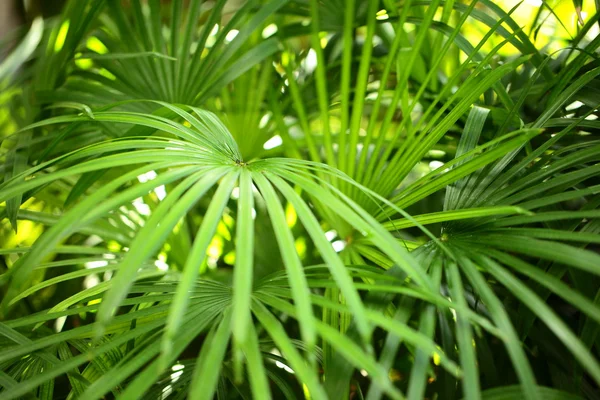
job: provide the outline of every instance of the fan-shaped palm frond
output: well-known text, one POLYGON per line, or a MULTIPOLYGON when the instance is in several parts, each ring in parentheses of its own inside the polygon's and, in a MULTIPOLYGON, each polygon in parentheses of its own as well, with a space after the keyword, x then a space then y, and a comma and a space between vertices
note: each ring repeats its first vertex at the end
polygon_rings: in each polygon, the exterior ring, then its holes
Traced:
POLYGON ((10 84, 0 115, 3 166, 0 187, 0 291, 0 398, 164 399, 243 398, 544 399, 596 398, 600 380, 598 357, 599 295, 598 129, 599 85, 597 15, 586 19, 574 34, 565 20, 555 23, 571 37, 567 48, 552 53, 536 43, 544 19, 561 18, 553 3, 532 15, 531 27, 522 28, 521 3, 507 11, 494 1, 309 1, 183 2, 97 0, 89 2, 69 1, 59 18, 34 22, 24 42, 0 67, 0 77, 10 84))
MULTIPOLYGON (((129 5, 130 11, 120 5, 118 1, 102 1, 93 2, 99 8, 105 5, 110 11, 102 17, 107 19, 99 30, 89 29, 88 36, 85 46, 73 47, 71 61, 76 67, 60 90, 40 94, 45 101, 75 101, 91 105, 133 99, 152 99, 194 105, 203 104, 206 99, 218 93, 221 88, 276 51, 279 46, 274 39, 261 40, 257 30, 263 26, 268 17, 278 10, 287 1, 276 0, 257 9, 255 2, 248 2, 230 15, 224 15, 226 0, 210 3, 194 2, 184 11, 184 1, 173 1, 170 7, 161 5, 159 1, 142 2, 135 0, 129 5), (249 40, 255 43, 249 48, 244 46, 249 40), (164 21, 167 17, 170 23, 165 26, 164 21)), ((87 18, 92 19, 96 6, 85 10, 87 18)), ((67 9, 63 24, 69 29, 70 16, 67 9)))
MULTIPOLYGON (((196 108, 185 109, 161 103, 183 119, 190 127, 174 121, 132 112, 98 111, 93 113, 93 119, 87 116, 62 116, 43 121, 31 127, 80 122, 95 123, 110 122, 142 125, 163 131, 172 137, 147 137, 125 138, 96 144, 41 164, 14 177, 2 185, 3 200, 18 194, 34 195, 56 180, 77 174, 124 167, 130 171, 103 183, 102 188, 89 195, 82 193, 76 203, 58 219, 12 267, 9 275, 10 284, 3 301, 5 313, 19 300, 50 284, 94 273, 90 270, 67 274, 21 293, 40 264, 63 239, 89 225, 120 218, 124 224, 133 216, 118 214, 122 207, 158 187, 180 180, 139 228, 134 227, 127 244, 128 251, 118 258, 109 252, 103 257, 113 260, 104 270, 118 272, 112 279, 66 299, 51 309, 52 313, 64 311, 70 307, 104 294, 97 313, 96 336, 114 332, 113 315, 127 298, 136 281, 145 280, 165 273, 155 266, 140 270, 140 265, 158 253, 167 237, 185 216, 214 185, 218 183, 184 264, 164 321, 161 357, 156 362, 163 367, 174 363, 176 341, 189 318, 190 294, 203 267, 209 245, 235 188, 239 190, 236 223, 236 259, 232 283, 233 295, 224 308, 218 336, 225 346, 231 334, 237 351, 254 354, 254 362, 262 362, 255 348, 248 349, 248 333, 251 311, 269 327, 273 327, 272 317, 262 305, 256 310, 252 307, 253 245, 253 180, 263 195, 282 252, 284 265, 289 272, 298 318, 303 328, 303 338, 309 351, 313 351, 318 333, 334 347, 339 348, 340 332, 318 329, 307 292, 308 288, 300 260, 293 256, 293 235, 282 223, 284 216, 275 187, 292 206, 327 265, 341 293, 353 311, 358 331, 364 343, 369 343, 374 323, 367 313, 343 261, 330 246, 316 217, 307 204, 294 190, 290 182, 328 204, 332 212, 373 241, 375 247, 396 263, 428 294, 435 297, 434 285, 402 246, 373 218, 359 208, 352 200, 314 182, 314 171, 348 180, 343 175, 317 164, 281 159, 271 159, 247 163, 242 160, 233 138, 214 116, 196 108), (137 178, 152 172, 157 176, 148 181, 133 183, 137 178), (82 219, 81 212, 88 210, 82 219)), ((356 363, 369 356, 359 347, 346 356, 356 363)), ((202 390, 215 385, 218 374, 210 378, 199 375, 202 390)), ((311 382, 310 388, 318 394, 321 389, 314 371, 306 370, 311 382)), ((380 385, 391 393, 397 393, 388 382, 385 374, 380 374, 380 385)), ((212 354, 218 347, 212 343, 208 354, 212 354)), ((224 358, 224 346, 217 357, 224 358)), ((76 257, 72 264, 82 263, 76 257)), ((293 362, 292 369, 301 368, 293 362)), ((278 335, 272 339, 279 344, 278 335)), ((234 362, 242 362, 236 355, 234 362)))

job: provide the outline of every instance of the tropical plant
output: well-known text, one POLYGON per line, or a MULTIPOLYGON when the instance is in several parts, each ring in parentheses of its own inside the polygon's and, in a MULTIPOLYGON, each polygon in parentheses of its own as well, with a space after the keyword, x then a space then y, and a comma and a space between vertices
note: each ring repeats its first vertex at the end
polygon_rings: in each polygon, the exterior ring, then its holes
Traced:
POLYGON ((20 43, 0 65, 1 102, 0 267, 0 399, 203 399, 266 398, 311 399, 600 399, 600 208, 600 122, 599 14, 590 4, 567 4, 574 21, 561 17, 559 1, 505 8, 495 1, 387 0, 252 0, 246 1, 70 0, 58 17, 34 20, 20 43), (536 10, 523 21, 522 7, 536 10))

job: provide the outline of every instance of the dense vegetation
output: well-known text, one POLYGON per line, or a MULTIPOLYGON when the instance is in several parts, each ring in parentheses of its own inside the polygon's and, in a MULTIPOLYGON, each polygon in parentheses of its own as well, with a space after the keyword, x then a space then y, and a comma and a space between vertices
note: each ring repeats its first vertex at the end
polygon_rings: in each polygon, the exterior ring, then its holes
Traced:
POLYGON ((17 43, 0 65, 0 399, 385 399, 600 399, 600 195, 600 112, 599 14, 593 2, 543 2, 507 8, 491 0, 283 0, 247 1, 71 0, 58 16, 34 20, 5 39, 5 45, 17 43))

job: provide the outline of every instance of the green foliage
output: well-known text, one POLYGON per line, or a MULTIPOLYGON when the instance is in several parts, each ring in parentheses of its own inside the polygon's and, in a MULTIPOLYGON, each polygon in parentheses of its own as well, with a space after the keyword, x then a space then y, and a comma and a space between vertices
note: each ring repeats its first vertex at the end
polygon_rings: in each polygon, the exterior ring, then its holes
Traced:
POLYGON ((600 117, 599 12, 587 17, 577 1, 575 26, 559 19, 561 5, 544 2, 527 26, 522 25, 521 3, 507 11, 493 1, 360 1, 274 0, 241 2, 72 0, 57 18, 35 20, 15 50, 0 65, 1 182, 0 187, 0 399, 185 399, 284 398, 295 399, 597 399, 600 395, 600 196, 600 117), (550 41, 540 33, 552 22, 570 39, 550 41))

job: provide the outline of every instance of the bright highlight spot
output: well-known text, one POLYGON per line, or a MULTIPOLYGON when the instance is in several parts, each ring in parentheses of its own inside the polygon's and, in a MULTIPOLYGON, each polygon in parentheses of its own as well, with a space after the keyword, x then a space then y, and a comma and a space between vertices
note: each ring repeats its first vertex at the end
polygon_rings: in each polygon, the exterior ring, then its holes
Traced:
POLYGON ((261 119, 259 123, 259 128, 262 129, 266 126, 270 119, 270 114, 267 113, 261 117, 261 119))
POLYGON ((108 52, 108 48, 96 37, 93 36, 87 39, 86 46, 87 48, 99 54, 105 54, 108 52))
POLYGON ((302 258, 306 255, 306 251, 307 247, 306 245, 306 241, 304 237, 298 237, 295 242, 295 247, 299 257, 302 258))
POLYGON ((286 222, 289 228, 293 227, 296 224, 297 220, 297 215, 293 207, 289 203, 286 205, 285 212, 286 222))
POLYGON ((180 377, 183 373, 183 368, 184 370, 185 366, 180 364, 177 364, 172 367, 172 371, 175 371, 170 376, 172 384, 178 381, 180 377))
POLYGON ((429 157, 438 158, 444 157, 446 153, 445 151, 441 150, 431 149, 433 150, 429 150, 427 154, 429 157))
POLYGON ((332 241, 336 236, 337 238, 337 231, 333 230, 331 230, 326 232, 325 231, 325 236, 328 241, 332 241))
POLYGON ((55 321, 55 325, 54 323, 55 330, 57 333, 62 331, 63 328, 67 318, 66 316, 60 316, 62 317, 58 317, 55 321))
POLYGON ((262 33, 262 37, 265 39, 271 36, 277 32, 278 30, 277 26, 274 24, 270 24, 263 29, 262 33))
POLYGON ((235 263, 235 252, 231 251, 233 252, 230 252, 223 257, 224 262, 230 265, 234 265, 235 263))
POLYGON ((338 240, 332 243, 333 251, 340 252, 345 248, 346 244, 343 240, 338 240))
POLYGON ((278 361, 275 362, 275 363, 277 367, 284 369, 286 372, 291 373, 292 373, 293 375, 294 371, 286 365, 278 361))
POLYGON ((302 64, 307 73, 310 73, 316 68, 317 64, 317 55, 314 49, 311 48, 308 52, 305 58, 302 62, 301 64, 302 64))
POLYGON ((54 45, 54 52, 56 53, 60 52, 64 45, 69 28, 70 22, 71 21, 67 20, 62 23, 62 24, 59 29, 54 45))
POLYGON ((86 276, 84 280, 83 285, 86 289, 89 289, 96 286, 100 283, 100 280, 97 274, 93 274, 86 276))
POLYGON ((108 261, 100 260, 98 261, 94 261, 88 262, 84 264, 85 268, 88 269, 100 268, 108 265, 108 261))
POLYGON ((158 259, 154 263, 157 268, 162 271, 167 271, 168 269, 168 265, 164 260, 158 259))
POLYGON ((440 161, 432 161, 429 163, 429 167, 433 170, 434 170, 444 165, 444 163, 440 161))
POLYGON ((279 135, 275 135, 275 136, 268 140, 263 146, 263 147, 265 150, 269 150, 275 148, 279 146, 283 143, 282 139, 279 135))
POLYGON ((144 183, 151 180, 156 178, 157 176, 156 172, 154 171, 150 171, 148 172, 140 175, 136 178, 140 181, 138 182, 144 183))
POLYGON ((530 5, 534 7, 538 7, 542 6, 543 2, 542 0, 525 0, 525 3, 530 5))
MULTIPOLYGON (((279 361, 275 361, 276 366, 279 368, 281 368, 290 373, 294 373, 294 371, 286 365, 279 361)), ((276 348, 272 349, 270 353, 279 356, 281 356, 281 354, 276 348)))
POLYGON ((233 41, 240 31, 234 29, 230 31, 229 31, 226 36, 225 38, 226 42, 230 42, 233 41))
POLYGON ((164 185, 162 185, 155 188, 154 191, 157 196, 159 200, 163 200, 166 196, 166 190, 164 185))
POLYGON ((161 400, 164 400, 168 398, 172 393, 172 385, 167 385, 169 386, 164 387, 162 393, 161 400))
POLYGON ((568 111, 576 110, 577 109, 584 105, 582 102, 578 101, 574 101, 574 102, 568 105, 565 109, 568 111))
MULTIPOLYGON (((139 175, 137 178, 140 183, 144 183, 154 179, 158 176, 157 175, 155 171, 149 171, 149 172, 139 175)), ((155 188, 154 191, 159 200, 163 200, 166 196, 166 190, 164 185, 162 185, 155 188)))
POLYGON ((76 66, 80 68, 81 69, 85 70, 89 69, 93 66, 93 62, 89 59, 77 59, 77 57, 81 56, 81 53, 77 53, 76 55, 76 59, 74 61, 76 66))
POLYGON ((148 216, 151 214, 150 207, 146 204, 144 203, 142 198, 137 198, 132 203, 137 212, 141 215, 148 216))
POLYGON ((376 14, 376 19, 379 20, 385 20, 389 19, 389 15, 388 15, 386 10, 384 9, 379 11, 376 14))

